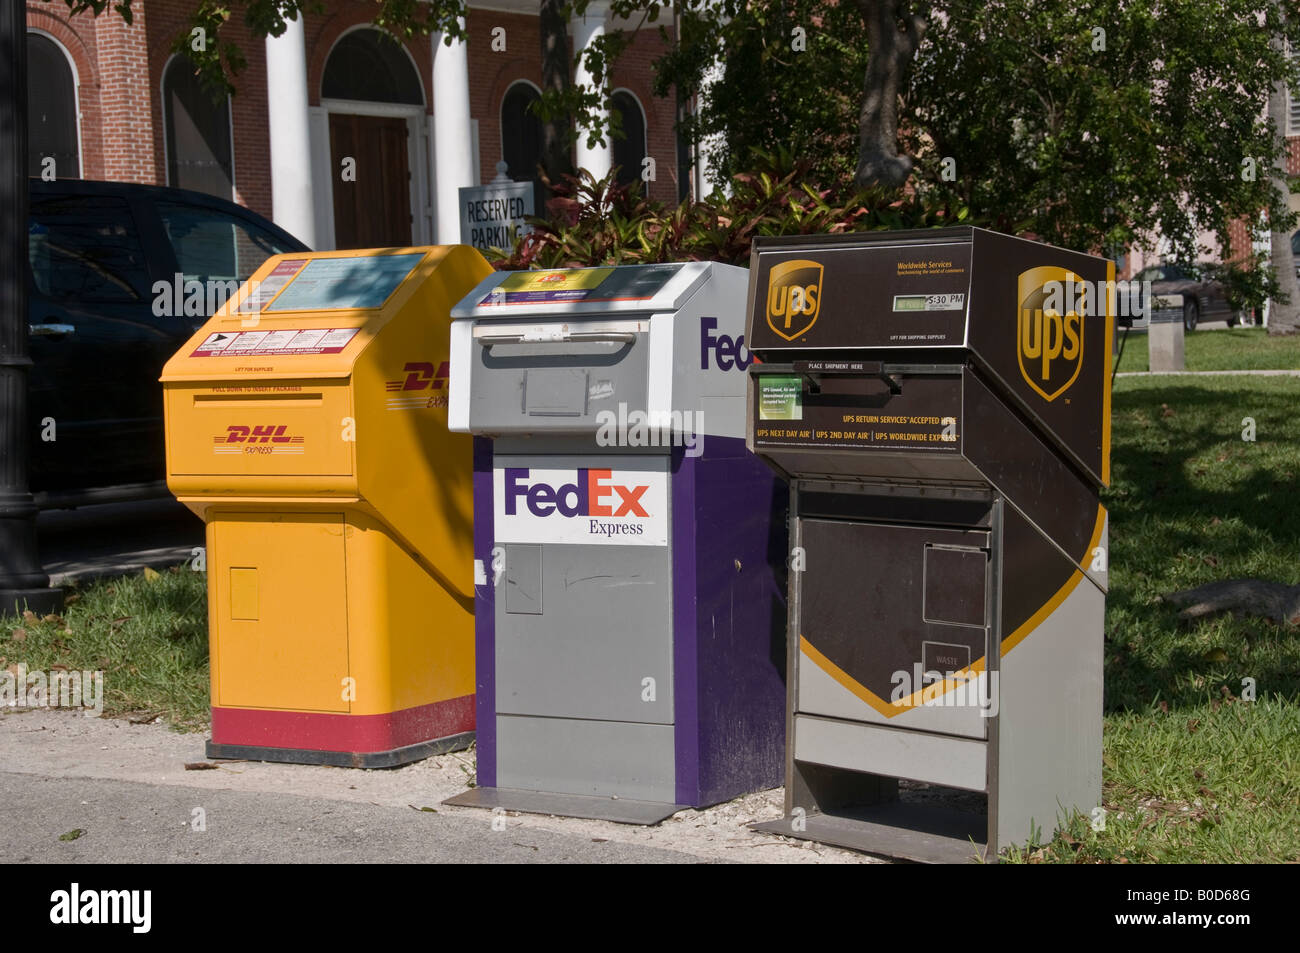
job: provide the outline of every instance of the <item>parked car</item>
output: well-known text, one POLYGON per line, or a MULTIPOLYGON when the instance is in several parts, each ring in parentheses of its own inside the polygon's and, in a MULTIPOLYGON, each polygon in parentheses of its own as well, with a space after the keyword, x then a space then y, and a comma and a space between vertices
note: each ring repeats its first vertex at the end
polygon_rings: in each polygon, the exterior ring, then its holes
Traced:
POLYGON ((1241 316, 1229 303, 1223 282, 1219 277, 1222 266, 1206 263, 1192 265, 1184 263, 1170 263, 1146 267, 1133 277, 1136 282, 1151 281, 1152 296, 1183 295, 1183 321, 1186 332, 1194 331, 1202 320, 1225 320, 1230 328, 1239 324, 1241 316))
POLYGON ((29 341, 30 485, 40 506, 53 507, 166 494, 162 391, 158 379, 165 362, 207 318, 207 301, 184 307, 184 282, 195 281, 221 292, 248 278, 265 259, 275 253, 308 250, 300 241, 255 213, 228 201, 190 191, 134 184, 67 180, 48 182, 29 181, 29 341))

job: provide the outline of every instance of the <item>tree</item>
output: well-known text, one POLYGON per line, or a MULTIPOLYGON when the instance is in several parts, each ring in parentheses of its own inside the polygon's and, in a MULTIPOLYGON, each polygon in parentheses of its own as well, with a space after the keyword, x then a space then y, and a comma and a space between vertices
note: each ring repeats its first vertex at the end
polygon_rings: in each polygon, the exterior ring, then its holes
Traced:
MULTIPOLYGON (((929 4, 888 0, 728 0, 720 7, 687 2, 686 10, 704 26, 682 33, 682 45, 699 43, 707 55, 680 48, 659 62, 659 92, 674 83, 695 91, 712 55, 725 50, 727 70, 689 126, 693 138, 720 133, 725 143, 714 156, 725 173, 743 170, 752 149, 789 141, 814 161, 823 185, 873 182, 951 196, 1000 230, 1027 233, 1059 245, 1115 253, 1164 241, 1172 257, 1199 260, 1198 231, 1211 231, 1226 251, 1230 226, 1265 214, 1278 232, 1294 228, 1282 182, 1269 180, 1285 146, 1264 117, 1269 92, 1281 82, 1296 82, 1297 66, 1269 38, 1300 44, 1299 18, 1284 20, 1276 0, 1186 0, 1154 6, 1125 0, 1043 3, 1039 0, 942 0, 929 4), (806 52, 792 55, 789 38, 794 25, 806 32, 806 52)), ((1231 280, 1242 304, 1257 303, 1275 288, 1272 269, 1244 267, 1231 280)))
POLYGON ((859 146, 855 182, 863 187, 879 184, 887 188, 899 188, 907 182, 912 170, 912 160, 898 151, 899 103, 911 61, 918 51, 928 25, 925 15, 913 10, 911 0, 858 0, 858 6, 867 25, 869 41, 869 53, 859 121, 859 146))
POLYGON ((919 57, 908 96, 908 130, 926 176, 917 187, 950 187, 1003 229, 1025 231, 1068 247, 1105 250, 1151 244, 1159 234, 1174 255, 1194 261, 1206 252, 1195 245, 1198 228, 1215 232, 1223 249, 1229 248, 1229 225, 1268 209, 1270 220, 1287 221, 1286 204, 1265 175, 1283 147, 1264 119, 1265 99, 1276 81, 1294 76, 1294 67, 1269 41, 1285 31, 1270 0, 1191 0, 1155 7, 1121 0, 1045 5, 1027 0, 947 0, 919 57), (955 180, 946 184, 939 173, 945 157, 955 165, 955 180))
MULTIPOLYGON (((564 100, 572 94, 572 79, 567 32, 568 22, 565 0, 540 0, 539 25, 541 49, 543 100, 547 98, 564 100)), ((542 110, 539 115, 542 120, 542 165, 547 178, 552 181, 559 181, 560 177, 572 172, 571 149, 572 141, 567 129, 566 114, 555 114, 542 110)))
POLYGON ((852 180, 858 161, 857 133, 862 103, 862 85, 857 78, 867 75, 868 33, 858 5, 830 0, 787 0, 778 4, 761 0, 730 11, 713 8, 683 11, 680 40, 656 66, 656 94, 663 95, 676 86, 697 100, 696 108, 681 125, 680 133, 696 144, 710 141, 707 158, 720 179, 752 169, 754 155, 792 149, 811 164, 814 180, 827 186, 852 180), (705 92, 704 79, 716 62, 722 68, 705 92))
MULTIPOLYGON (((1297 281, 1291 243, 1291 235, 1294 219, 1274 219, 1270 208, 1270 234, 1271 256, 1278 287, 1271 303, 1268 328, 1270 335, 1288 335, 1300 332, 1300 285, 1297 281)), ((1282 138, 1287 130, 1288 88, 1284 79, 1274 83, 1268 97, 1268 116, 1275 138, 1282 138)), ((1271 164, 1269 184, 1280 202, 1285 202, 1290 190, 1286 169, 1287 154, 1284 147, 1271 164)), ((1274 48, 1285 51, 1285 42, 1275 37, 1274 48)))

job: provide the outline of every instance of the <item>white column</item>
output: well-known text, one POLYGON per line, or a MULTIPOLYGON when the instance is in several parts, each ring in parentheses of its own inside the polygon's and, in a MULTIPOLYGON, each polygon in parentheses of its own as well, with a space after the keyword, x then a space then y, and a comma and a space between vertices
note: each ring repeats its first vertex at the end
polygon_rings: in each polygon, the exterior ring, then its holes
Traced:
POLYGON ((449 46, 444 44, 442 35, 433 35, 433 60, 434 150, 436 209, 435 215, 436 241, 440 244, 460 243, 459 188, 474 185, 472 128, 470 114, 467 46, 463 41, 455 41, 449 46))
POLYGON ((329 114, 324 107, 309 107, 310 143, 313 172, 313 181, 316 186, 313 201, 317 239, 311 246, 314 250, 333 250, 335 246, 335 237, 333 211, 333 188, 335 184, 330 151, 329 126, 329 114))
MULTIPOLYGON (((576 146, 576 164, 579 169, 586 169, 595 179, 600 180, 609 173, 612 164, 609 134, 605 133, 605 145, 588 148, 586 131, 579 128, 576 146)), ((593 2, 588 8, 584 16, 574 18, 571 23, 575 55, 587 49, 596 38, 604 34, 607 8, 593 2)), ((575 69, 575 85, 594 88, 593 78, 580 59, 575 69)), ((603 100, 599 111, 604 122, 608 121, 608 109, 603 100)))
POLYGON ((286 21, 286 31, 278 37, 267 36, 265 42, 267 69, 267 90, 273 217, 274 222, 310 247, 317 248, 305 47, 303 16, 300 12, 296 19, 286 21))

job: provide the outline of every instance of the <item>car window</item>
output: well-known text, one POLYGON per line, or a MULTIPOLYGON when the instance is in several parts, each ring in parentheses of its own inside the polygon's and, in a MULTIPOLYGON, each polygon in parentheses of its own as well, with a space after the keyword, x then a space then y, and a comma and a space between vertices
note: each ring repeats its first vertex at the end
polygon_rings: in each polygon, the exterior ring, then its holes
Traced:
POLYGON ((1291 244, 1293 255, 1297 255, 1300 256, 1300 229, 1292 236, 1291 244))
POLYGON ((157 208, 185 280, 244 282, 271 255, 295 250, 274 237, 270 232, 246 220, 215 209, 176 203, 157 203, 157 208))
POLYGON ((30 203, 28 253, 33 280, 39 294, 52 298, 74 298, 80 301, 121 302, 141 300, 149 286, 146 258, 127 202, 123 198, 108 196, 50 196, 32 195, 30 203))

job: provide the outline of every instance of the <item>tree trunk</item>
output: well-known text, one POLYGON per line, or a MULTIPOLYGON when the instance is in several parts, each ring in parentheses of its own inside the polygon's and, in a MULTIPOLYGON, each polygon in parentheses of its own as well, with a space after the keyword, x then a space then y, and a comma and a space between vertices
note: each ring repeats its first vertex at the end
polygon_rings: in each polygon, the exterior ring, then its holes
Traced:
POLYGON ((864 87, 864 98, 860 113, 859 156, 854 182, 861 187, 879 185, 889 188, 900 188, 909 178, 913 165, 911 158, 898 153, 898 124, 899 98, 911 62, 925 33, 927 22, 924 16, 911 11, 911 0, 857 0, 867 24, 870 46, 864 87))
MULTIPOLYGON (((1290 231, 1273 228, 1271 232, 1271 260, 1281 293, 1271 301, 1267 328, 1270 335, 1288 335, 1300 332, 1300 285, 1296 278, 1294 257, 1292 252, 1290 231), (1279 299, 1287 299, 1285 304, 1279 299)), ((1287 92, 1284 81, 1274 85, 1268 100, 1268 115, 1284 142, 1287 129, 1287 92)), ((1280 192, 1285 204, 1289 195, 1288 177, 1286 173, 1287 151, 1286 149, 1270 171, 1273 188, 1280 192)))
MULTIPOLYGON (((541 44, 542 78, 543 93, 566 93, 572 88, 572 72, 568 38, 568 22, 565 16, 565 0, 540 0, 539 21, 541 44)), ((547 178, 554 182, 562 176, 573 172, 569 130, 569 117, 554 116, 542 122, 542 165, 547 178)), ((540 196, 543 201, 550 196, 540 196)))

